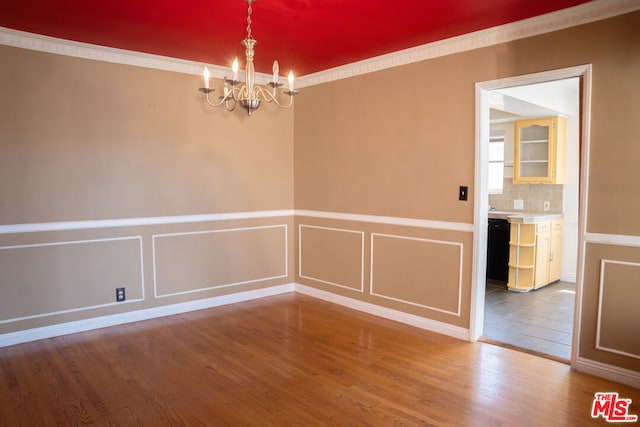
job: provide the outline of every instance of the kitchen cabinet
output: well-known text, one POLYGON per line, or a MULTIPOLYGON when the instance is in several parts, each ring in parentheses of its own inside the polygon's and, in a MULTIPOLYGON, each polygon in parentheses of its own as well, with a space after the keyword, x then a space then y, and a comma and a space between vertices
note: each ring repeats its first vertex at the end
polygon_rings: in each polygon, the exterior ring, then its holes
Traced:
POLYGON ((550 246, 551 248, 549 268, 549 282, 551 283, 555 281, 560 280, 562 268, 562 259, 563 227, 563 223, 560 219, 555 221, 551 221, 551 242, 550 246))
POLYGON ((511 223, 508 290, 524 292, 540 288, 560 279, 562 258, 562 219, 532 223, 511 223))
POLYGON ((549 278, 551 251, 551 244, 550 225, 548 221, 537 225, 536 230, 536 234, 534 270, 534 277, 533 288, 536 289, 543 286, 549 282, 549 278))
POLYGON ((564 184, 564 172, 566 145, 566 119, 558 116, 545 118, 522 120, 515 121, 514 160, 514 183, 564 184))

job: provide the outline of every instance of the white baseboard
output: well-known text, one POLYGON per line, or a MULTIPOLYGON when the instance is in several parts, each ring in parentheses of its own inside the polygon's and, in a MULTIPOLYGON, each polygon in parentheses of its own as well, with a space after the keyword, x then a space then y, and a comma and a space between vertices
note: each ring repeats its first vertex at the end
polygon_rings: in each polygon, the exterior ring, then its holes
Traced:
POLYGON ((470 340, 470 333, 468 329, 429 319, 365 302, 351 298, 339 295, 296 283, 294 291, 340 305, 376 316, 384 318, 445 335, 468 341, 470 340))
POLYGON ((290 283, 251 291, 241 292, 199 300, 128 312, 42 327, 0 335, 0 347, 4 347, 17 344, 64 335, 112 326, 145 320, 209 308, 271 296, 294 291, 294 284, 290 283))
MULTIPOLYGON (((373 315, 467 341, 470 341, 470 331, 464 328, 383 307, 300 284, 292 283, 204 299, 100 317, 31 329, 0 335, 0 348, 32 341, 144 320, 236 303, 291 292, 297 292, 373 315)), ((578 371, 634 387, 640 389, 640 372, 614 366, 578 357, 573 366, 578 371)))
POLYGON ((252 291, 242 292, 199 300, 128 312, 42 327, 0 335, 0 347, 4 347, 32 341, 96 329, 177 314, 229 304, 251 300, 294 291, 384 318, 468 341, 470 336, 467 329, 368 303, 302 285, 292 283, 252 291))
POLYGON ((575 283, 576 283, 577 279, 577 276, 575 272, 570 273, 566 272, 564 272, 561 274, 561 278, 560 280, 564 282, 575 283))
MULTIPOLYGON (((573 366, 576 370, 581 372, 627 385, 640 389, 640 372, 614 366, 591 360, 579 357, 576 361, 573 366)), ((594 390, 597 391, 611 391, 609 390, 594 390)))

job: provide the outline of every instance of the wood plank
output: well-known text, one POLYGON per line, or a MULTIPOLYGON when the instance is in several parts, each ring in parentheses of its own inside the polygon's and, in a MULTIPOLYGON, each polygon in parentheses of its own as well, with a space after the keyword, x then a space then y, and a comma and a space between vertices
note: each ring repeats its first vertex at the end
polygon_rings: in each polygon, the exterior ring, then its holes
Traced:
POLYGON ((484 343, 469 343, 354 311, 299 294, 288 294, 252 301, 28 343, 0 349, 0 425, 72 425, 94 423, 98 425, 351 425, 555 425, 578 426, 606 424, 603 420, 589 417, 595 391, 614 391, 633 401, 630 413, 639 414, 640 390, 572 371, 568 365, 484 343))

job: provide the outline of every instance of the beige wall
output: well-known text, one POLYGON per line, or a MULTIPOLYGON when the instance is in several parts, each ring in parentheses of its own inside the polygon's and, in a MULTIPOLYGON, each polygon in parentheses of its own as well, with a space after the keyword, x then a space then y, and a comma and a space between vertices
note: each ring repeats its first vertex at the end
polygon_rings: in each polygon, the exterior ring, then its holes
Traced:
POLYGON ((200 77, 194 76, 0 46, 0 94, 0 226, 29 223, 53 223, 60 232, 0 233, 0 334, 66 322, 196 300, 293 282, 294 265, 292 215, 283 217, 175 223, 181 216, 293 209, 293 110, 276 111, 265 106, 250 118, 238 111, 233 113, 205 108, 199 92, 200 77), (115 304, 116 287, 126 288, 127 302, 115 304), (65 229, 65 221, 90 221, 77 230, 65 229), (100 220, 124 220, 104 229, 100 220), (129 219, 141 219, 145 226, 127 225, 129 219))
POLYGON ((194 76, 56 55, 0 46, 0 91, 4 99, 0 106, 0 142, 2 150, 0 161, 0 224, 54 221, 142 217, 291 208, 293 203, 292 184, 292 110, 286 110, 274 115, 267 105, 252 117, 205 108, 197 89, 202 80, 194 76))
MULTIPOLYGON (((297 104, 295 119, 295 209, 396 217, 473 224, 474 193, 467 202, 458 201, 458 186, 466 185, 473 190, 475 150, 475 83, 584 64, 593 64, 593 86, 588 216, 588 232, 640 236, 640 202, 631 195, 638 193, 640 146, 637 139, 640 134, 640 86, 636 83, 640 75, 640 13, 636 12, 607 20, 495 46, 447 56, 308 88, 297 104)), ((384 292, 402 297, 393 300, 377 297, 367 285, 361 293, 297 275, 300 283, 455 325, 469 327, 471 280, 472 233, 430 229, 418 225, 388 232, 406 238, 424 238, 461 243, 464 255, 462 266, 462 315, 458 317, 435 309, 449 306, 458 286, 449 279, 454 257, 450 247, 434 244, 420 244, 421 240, 396 240, 383 251, 373 250, 384 273, 384 292)), ((602 314, 605 335, 620 327, 614 337, 602 337, 610 346, 628 349, 629 356, 593 349, 597 311, 593 301, 599 279, 600 258, 633 258, 636 249, 604 246, 596 252, 588 244, 584 294, 589 300, 583 305, 580 356, 640 372, 640 352, 635 341, 622 345, 622 336, 640 336, 640 323, 632 312, 618 313, 615 303, 606 305, 602 314)), ((613 302, 622 295, 640 304, 640 290, 632 267, 609 274, 606 286, 613 302)), ((364 231, 366 260, 376 235, 391 226, 373 223, 343 222, 338 227, 364 231)), ((315 263, 316 254, 302 252, 301 263, 315 263)), ((312 226, 324 222, 318 218, 306 218, 305 223, 312 226)), ((355 257, 344 257, 343 262, 360 263, 355 257)), ((365 261, 365 284, 370 279, 365 261)), ((348 272, 353 267, 346 264, 339 267, 348 272)))

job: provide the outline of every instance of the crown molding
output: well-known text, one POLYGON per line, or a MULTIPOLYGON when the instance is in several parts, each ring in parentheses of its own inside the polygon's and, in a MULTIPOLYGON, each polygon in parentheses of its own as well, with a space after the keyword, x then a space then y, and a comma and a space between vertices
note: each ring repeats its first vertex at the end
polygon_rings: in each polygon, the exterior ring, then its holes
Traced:
POLYGON ((588 3, 520 21, 470 33, 372 58, 300 77, 295 81, 298 88, 312 86, 426 60, 503 43, 560 30, 601 20, 632 12, 640 9, 640 0, 595 0, 588 3))
MULTIPOLYGON (((25 49, 79 58, 127 65, 187 74, 201 75, 205 65, 209 68, 211 77, 221 79, 230 75, 230 67, 204 63, 145 53, 90 44, 62 39, 0 27, 0 44, 25 49)), ((271 75, 256 72, 256 79, 258 83, 265 84, 271 80, 271 75)))
MULTIPOLYGON (((298 88, 311 86, 382 70, 438 57, 494 45, 563 29, 596 21, 635 11, 640 9, 640 0, 595 0, 581 5, 536 17, 411 48, 299 77, 295 83, 298 88)), ((108 62, 188 74, 200 75, 205 64, 198 62, 95 45, 56 38, 0 27, 0 44, 26 49, 92 60, 108 62)), ((220 79, 229 73, 229 67, 212 64, 206 64, 210 68, 211 76, 220 79)), ((264 84, 270 80, 270 74, 256 73, 258 83, 264 84)))
MULTIPOLYGON (((190 74, 201 74, 204 64, 196 62, 120 49, 67 40, 0 27, 0 44, 19 48, 32 50, 99 61, 109 62, 190 74)), ((216 71, 223 71, 224 67, 208 65, 216 71)))

